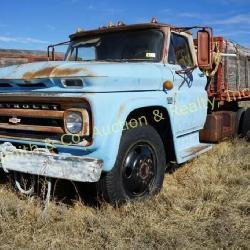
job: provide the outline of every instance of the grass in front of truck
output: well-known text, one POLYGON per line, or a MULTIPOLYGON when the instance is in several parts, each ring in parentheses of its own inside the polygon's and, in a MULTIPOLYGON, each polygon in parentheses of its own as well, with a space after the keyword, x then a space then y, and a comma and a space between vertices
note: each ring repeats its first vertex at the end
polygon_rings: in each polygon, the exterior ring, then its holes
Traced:
POLYGON ((5 183, 0 185, 0 249, 21 248, 56 248, 69 249, 90 247, 100 249, 104 247, 125 249, 136 248, 198 248, 202 247, 211 248, 237 248, 248 249, 250 242, 250 144, 243 140, 222 143, 214 146, 213 150, 186 164, 166 176, 162 192, 157 196, 144 202, 127 204, 117 209, 103 202, 100 207, 96 208, 85 204, 79 200, 75 200, 73 205, 51 202, 48 213, 43 214, 43 207, 39 198, 21 198, 12 190, 11 186, 5 183))

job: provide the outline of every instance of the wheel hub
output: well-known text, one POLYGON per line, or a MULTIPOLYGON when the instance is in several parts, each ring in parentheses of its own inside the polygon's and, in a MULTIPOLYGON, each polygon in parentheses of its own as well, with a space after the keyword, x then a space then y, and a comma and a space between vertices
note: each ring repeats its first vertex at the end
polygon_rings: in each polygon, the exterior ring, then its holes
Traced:
POLYGON ((123 168, 123 181, 126 192, 130 195, 135 196, 141 196, 148 192, 151 184, 154 180, 156 168, 156 162, 154 152, 151 146, 145 143, 139 144, 131 148, 127 154, 123 168))
POLYGON ((152 161, 151 159, 147 159, 142 161, 140 161, 139 172, 140 179, 141 178, 144 180, 148 178, 152 173, 151 168, 152 170, 152 161))

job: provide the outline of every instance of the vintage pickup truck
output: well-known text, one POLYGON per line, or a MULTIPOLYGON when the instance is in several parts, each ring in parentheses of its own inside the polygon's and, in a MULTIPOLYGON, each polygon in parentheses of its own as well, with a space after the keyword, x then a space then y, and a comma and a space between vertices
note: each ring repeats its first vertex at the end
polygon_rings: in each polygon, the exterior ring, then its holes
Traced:
MULTIPOLYGON (((239 107, 239 101, 246 101, 250 99, 249 84, 250 75, 249 66, 250 50, 235 45, 220 37, 214 38, 211 29, 207 27, 177 27, 159 23, 154 18, 151 23, 131 25, 126 25, 121 22, 94 30, 86 31, 81 30, 71 35, 67 44, 68 48, 64 61, 37 62, 7 67, 0 69, 0 150, 1 168, 5 171, 52 178, 66 179, 79 182, 94 182, 105 199, 112 203, 144 198, 156 193, 162 188, 165 170, 169 162, 181 164, 211 149, 211 142, 218 142, 239 133, 245 135, 249 134, 250 111, 239 107), (198 29, 197 40, 192 37, 191 29, 198 29)), ((49 56, 54 57, 55 45, 49 47, 49 56)), ((21 191, 25 192, 17 178, 16 183, 21 191)))

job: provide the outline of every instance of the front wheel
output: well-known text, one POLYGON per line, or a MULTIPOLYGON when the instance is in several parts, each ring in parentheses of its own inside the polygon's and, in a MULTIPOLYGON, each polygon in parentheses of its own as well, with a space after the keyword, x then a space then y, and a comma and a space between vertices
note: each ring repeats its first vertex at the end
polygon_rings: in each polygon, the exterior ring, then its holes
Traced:
POLYGON ((114 168, 109 172, 103 175, 98 185, 99 190, 107 201, 116 204, 122 203, 126 201, 137 199, 143 199, 159 192, 162 186, 166 166, 165 151, 161 138, 154 128, 150 126, 142 126, 125 131, 122 136, 118 154, 114 168))

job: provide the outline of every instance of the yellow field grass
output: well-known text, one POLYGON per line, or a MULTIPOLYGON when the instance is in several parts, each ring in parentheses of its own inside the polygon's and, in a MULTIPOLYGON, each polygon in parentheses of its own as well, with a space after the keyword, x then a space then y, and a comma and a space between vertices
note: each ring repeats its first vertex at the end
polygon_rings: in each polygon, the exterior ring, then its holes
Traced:
POLYGON ((214 146, 213 150, 180 167, 171 173, 166 175, 162 192, 157 196, 147 201, 128 204, 116 209, 104 202, 98 207, 87 205, 76 199, 71 206, 65 203, 51 202, 48 213, 44 214, 40 198, 26 198, 18 196, 7 182, 0 184, 0 249, 43 249, 47 248, 56 249, 94 248, 99 249, 106 248, 131 249, 150 249, 154 248, 163 249, 195 249, 206 248, 210 249, 227 248, 233 249, 237 248, 249 249, 250 243, 250 144, 244 140, 225 142, 214 146))

